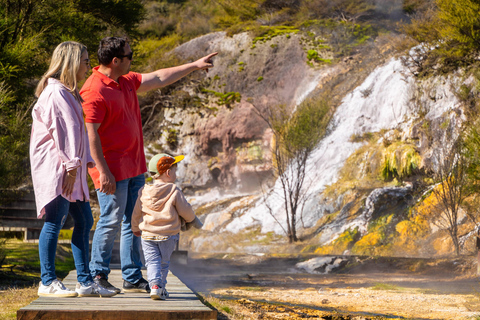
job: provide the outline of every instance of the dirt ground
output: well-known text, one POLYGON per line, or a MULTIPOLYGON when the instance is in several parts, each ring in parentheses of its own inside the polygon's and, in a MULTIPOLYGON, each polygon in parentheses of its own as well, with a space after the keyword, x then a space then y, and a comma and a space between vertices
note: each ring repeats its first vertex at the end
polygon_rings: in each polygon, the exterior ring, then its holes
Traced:
POLYGON ((172 271, 188 285, 202 296, 219 311, 219 319, 299 319, 306 318, 329 319, 480 319, 480 279, 476 276, 477 268, 475 257, 464 257, 456 259, 423 259, 350 257, 348 263, 340 269, 330 274, 309 274, 295 267, 298 262, 303 261, 309 257, 277 257, 248 255, 207 257, 198 255, 189 257, 188 265, 172 264, 172 271))

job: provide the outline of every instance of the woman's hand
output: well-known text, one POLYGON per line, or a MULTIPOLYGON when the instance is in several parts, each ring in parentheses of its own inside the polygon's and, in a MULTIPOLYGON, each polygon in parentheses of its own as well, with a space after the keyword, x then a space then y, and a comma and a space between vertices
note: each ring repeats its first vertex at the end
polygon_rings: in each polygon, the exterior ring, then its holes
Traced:
POLYGON ((140 231, 133 232, 134 235, 138 237, 141 237, 142 233, 141 229, 140 231))
POLYGON ((62 189, 63 194, 68 197, 73 193, 74 184, 76 179, 77 170, 76 168, 70 171, 67 171, 65 175, 64 174, 64 179, 62 189))

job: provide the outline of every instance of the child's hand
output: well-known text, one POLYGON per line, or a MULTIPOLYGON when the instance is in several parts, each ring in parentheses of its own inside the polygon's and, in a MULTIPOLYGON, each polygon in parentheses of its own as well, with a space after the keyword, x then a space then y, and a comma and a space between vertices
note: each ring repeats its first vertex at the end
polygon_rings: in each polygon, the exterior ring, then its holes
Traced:
POLYGON ((142 235, 142 231, 137 231, 132 233, 134 234, 134 235, 138 237, 140 237, 142 235))

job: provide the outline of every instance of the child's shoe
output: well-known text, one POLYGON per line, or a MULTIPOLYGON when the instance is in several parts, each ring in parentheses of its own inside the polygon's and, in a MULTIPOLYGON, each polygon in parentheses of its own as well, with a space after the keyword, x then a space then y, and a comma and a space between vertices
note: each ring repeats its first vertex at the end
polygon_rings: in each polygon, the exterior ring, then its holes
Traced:
POLYGON ((153 285, 151 288, 150 295, 151 299, 156 300, 165 300, 168 296, 168 292, 163 288, 162 288, 157 285, 153 285))
POLYGON ((117 294, 116 292, 105 288, 94 282, 93 282, 83 285, 81 283, 77 283, 75 291, 77 292, 79 297, 111 297, 117 294))
POLYGON ((38 292, 38 296, 53 297, 75 297, 78 295, 76 291, 73 291, 65 287, 62 282, 56 279, 50 285, 46 286, 41 282, 40 281, 38 292))
POLYGON ((164 300, 169 297, 169 294, 165 288, 163 288, 160 294, 161 299, 160 297, 160 299, 164 300))

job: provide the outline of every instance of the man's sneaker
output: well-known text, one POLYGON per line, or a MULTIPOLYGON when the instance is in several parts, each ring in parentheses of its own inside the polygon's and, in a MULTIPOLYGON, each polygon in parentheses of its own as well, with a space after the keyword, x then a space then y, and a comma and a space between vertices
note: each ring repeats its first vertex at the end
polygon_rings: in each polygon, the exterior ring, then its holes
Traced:
POLYGON ((111 297, 117 294, 117 292, 110 290, 107 289, 94 282, 84 285, 80 284, 82 283, 77 283, 75 291, 77 292, 79 297, 111 297))
POLYGON ((78 295, 77 292, 70 290, 64 286, 62 282, 56 279, 50 285, 46 286, 41 282, 40 281, 38 292, 38 296, 53 297, 75 297, 78 295))
POLYGON ((108 282, 105 275, 101 274, 99 274, 95 276, 94 281, 97 285, 106 289, 112 291, 116 292, 117 294, 121 292, 121 289, 113 286, 112 284, 108 282))
POLYGON ((166 289, 164 288, 159 287, 158 285, 153 285, 155 286, 152 286, 150 294, 151 299, 156 300, 164 300, 169 297, 169 295, 166 289))
POLYGON ((151 290, 150 290, 149 286, 148 281, 143 278, 142 278, 137 282, 133 284, 125 280, 124 280, 123 284, 123 288, 124 292, 134 292, 143 293, 145 292, 150 293, 151 290))

